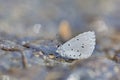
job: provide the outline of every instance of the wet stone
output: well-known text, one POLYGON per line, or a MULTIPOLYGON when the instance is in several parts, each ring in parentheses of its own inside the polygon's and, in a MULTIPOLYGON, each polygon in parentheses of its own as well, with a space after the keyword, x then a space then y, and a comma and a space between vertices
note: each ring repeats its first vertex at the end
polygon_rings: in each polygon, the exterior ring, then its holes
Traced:
POLYGON ((18 52, 9 52, 3 51, 5 54, 1 56, 0 57, 0 64, 1 62, 0 67, 0 72, 3 72, 4 73, 8 71, 9 69, 14 68, 22 68, 23 65, 21 61, 22 59, 21 58, 21 54, 18 52))
POLYGON ((0 48, 7 51, 19 51, 25 49, 23 47, 12 41, 6 40, 0 40, 0 48))
POLYGON ((48 55, 53 54, 54 56, 58 56, 58 54, 56 52, 57 46, 56 48, 57 43, 53 41, 49 40, 41 40, 39 41, 35 41, 28 44, 27 43, 27 47, 29 47, 29 49, 36 51, 42 51, 44 55, 48 55))
POLYGON ((120 65, 115 63, 115 62, 103 57, 91 57, 91 58, 84 60, 79 60, 74 62, 73 64, 67 65, 60 64, 52 66, 50 67, 49 65, 48 67, 44 66, 40 67, 42 66, 37 67, 37 65, 34 69, 34 67, 30 67, 28 71, 28 69, 23 71, 21 70, 16 73, 16 72, 12 74, 13 77, 17 77, 17 79, 19 78, 23 80, 39 80, 40 76, 43 80, 119 80, 120 78, 119 73, 120 75, 120 65), (37 74, 31 74, 31 71, 37 74), (21 75, 24 74, 24 76, 22 77, 19 76, 21 75))
POLYGON ((108 59, 104 57, 92 57, 90 58, 82 61, 78 61, 74 63, 76 64, 73 64, 71 68, 72 68, 73 72, 69 75, 67 79, 70 80, 102 80, 100 79, 105 80, 119 80, 120 78, 119 76, 120 72, 120 65, 115 63, 115 62, 108 59), (74 77, 75 76, 77 77, 74 77))

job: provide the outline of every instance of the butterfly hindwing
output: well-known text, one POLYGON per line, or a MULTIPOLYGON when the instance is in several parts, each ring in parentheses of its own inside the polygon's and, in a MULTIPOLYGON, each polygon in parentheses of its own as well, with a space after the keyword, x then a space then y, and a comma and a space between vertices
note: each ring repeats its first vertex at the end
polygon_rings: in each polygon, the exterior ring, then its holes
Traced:
POLYGON ((57 49, 57 52, 60 53, 61 56, 74 59, 81 59, 89 57, 92 53, 94 49, 95 45, 95 36, 94 32, 88 31, 90 32, 85 32, 81 34, 80 34, 77 36, 68 41, 61 46, 57 49))

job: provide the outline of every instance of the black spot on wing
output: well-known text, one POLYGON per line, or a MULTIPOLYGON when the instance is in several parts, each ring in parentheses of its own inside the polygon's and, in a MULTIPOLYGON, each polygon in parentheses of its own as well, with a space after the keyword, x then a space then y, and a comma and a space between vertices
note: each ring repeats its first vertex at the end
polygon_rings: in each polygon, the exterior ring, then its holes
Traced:
POLYGON ((79 52, 79 50, 76 51, 79 52))
POLYGON ((67 45, 70 46, 70 44, 67 45))
POLYGON ((84 48, 84 46, 80 46, 83 48, 84 48))
POLYGON ((83 43, 81 47, 84 48, 85 45, 83 43))

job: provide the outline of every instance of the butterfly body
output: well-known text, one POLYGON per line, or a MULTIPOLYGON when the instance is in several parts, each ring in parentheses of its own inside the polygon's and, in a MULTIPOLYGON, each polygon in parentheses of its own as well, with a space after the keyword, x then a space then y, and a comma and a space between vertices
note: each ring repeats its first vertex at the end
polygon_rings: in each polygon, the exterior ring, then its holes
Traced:
POLYGON ((80 34, 77 36, 68 41, 59 47, 58 48, 56 52, 57 52, 63 57, 69 58, 72 59, 82 59, 87 58, 92 55, 92 53, 95 47, 95 33, 91 31, 87 31, 89 32, 85 32, 81 34, 80 34))

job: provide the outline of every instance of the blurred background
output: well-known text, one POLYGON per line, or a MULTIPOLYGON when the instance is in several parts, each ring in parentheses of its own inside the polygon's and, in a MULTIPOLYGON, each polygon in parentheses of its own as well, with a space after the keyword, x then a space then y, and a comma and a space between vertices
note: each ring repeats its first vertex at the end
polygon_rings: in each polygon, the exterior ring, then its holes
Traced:
POLYGON ((94 29, 97 26, 91 27, 90 26, 91 24, 95 24, 95 25, 99 24, 100 26, 97 27, 98 28, 103 27, 100 25, 103 25, 107 26, 108 28, 112 27, 113 28, 120 29, 120 17, 119 13, 120 13, 119 5, 120 1, 118 0, 73 0, 75 1, 71 0, 0 0, 0 30, 1 34, 4 33, 11 35, 22 37, 26 37, 37 36, 44 36, 48 37, 48 35, 51 37, 55 37, 58 32, 58 28, 61 22, 64 20, 68 22, 71 28, 73 33, 78 33, 90 30, 94 30, 93 27, 94 29), (99 22, 100 20, 100 24, 99 22))
POLYGON ((8 80, 9 77, 11 80, 120 80, 120 64, 119 66, 120 60, 120 0, 0 0, 0 75, 0 80, 8 80), (96 46, 94 51, 91 57, 85 60, 67 60, 56 57, 56 52, 57 46, 63 42, 63 43, 70 39, 76 35, 83 32, 90 31, 88 30, 95 31, 96 37, 96 46), (21 57, 21 52, 26 54, 21 57), (28 66, 26 70, 26 65, 28 66))

